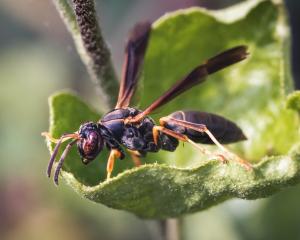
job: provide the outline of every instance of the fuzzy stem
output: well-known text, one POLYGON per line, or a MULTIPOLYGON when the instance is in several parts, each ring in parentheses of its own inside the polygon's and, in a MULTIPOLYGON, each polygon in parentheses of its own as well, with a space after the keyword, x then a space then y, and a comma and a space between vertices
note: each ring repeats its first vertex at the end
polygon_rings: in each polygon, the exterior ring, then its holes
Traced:
POLYGON ((117 78, 112 64, 110 52, 103 38, 98 24, 93 0, 73 0, 73 10, 67 0, 53 0, 55 5, 73 38, 78 52, 88 71, 93 81, 99 86, 100 86, 101 96, 103 96, 103 100, 107 103, 108 107, 112 107, 116 100, 118 85, 117 78))
POLYGON ((162 236, 163 234, 165 240, 180 240, 180 231, 179 227, 180 227, 178 219, 172 218, 173 219, 168 219, 161 221, 162 232, 162 236))

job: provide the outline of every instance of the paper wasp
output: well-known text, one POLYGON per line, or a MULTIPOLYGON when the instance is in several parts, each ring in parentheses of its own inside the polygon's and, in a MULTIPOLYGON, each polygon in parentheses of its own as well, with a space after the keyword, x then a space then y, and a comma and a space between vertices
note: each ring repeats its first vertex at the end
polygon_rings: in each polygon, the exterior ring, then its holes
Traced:
POLYGON ((105 146, 109 149, 110 153, 107 165, 107 178, 110 178, 114 165, 115 160, 124 158, 125 154, 123 148, 127 149, 131 155, 136 165, 140 164, 139 158, 146 155, 149 152, 157 152, 162 149, 168 151, 175 151, 180 141, 189 142, 203 153, 216 156, 222 161, 226 161, 231 158, 236 160, 248 169, 252 168, 250 164, 236 155, 227 150, 222 144, 232 143, 247 139, 241 129, 233 122, 215 114, 196 111, 178 111, 160 119, 158 126, 150 116, 148 115, 158 108, 166 104, 176 97, 194 86, 199 84, 205 81, 207 76, 243 60, 248 56, 247 47, 243 46, 238 46, 225 51, 209 59, 199 66, 194 69, 157 99, 144 110, 129 107, 131 99, 135 91, 138 81, 140 71, 146 51, 151 29, 151 24, 147 22, 136 25, 131 33, 126 46, 126 52, 118 98, 115 108, 106 114, 97 123, 91 122, 87 122, 82 124, 77 132, 63 135, 59 139, 55 139, 48 133, 43 134, 51 141, 57 143, 51 156, 47 172, 49 178, 50 176, 52 167, 60 146, 63 141, 71 139, 72 141, 67 145, 58 162, 55 173, 54 178, 55 183, 58 184, 58 177, 65 158, 73 145, 77 144, 78 151, 84 164, 87 164, 96 158, 105 146), (222 154, 213 154, 197 143, 210 144, 216 144, 220 149, 222 154))

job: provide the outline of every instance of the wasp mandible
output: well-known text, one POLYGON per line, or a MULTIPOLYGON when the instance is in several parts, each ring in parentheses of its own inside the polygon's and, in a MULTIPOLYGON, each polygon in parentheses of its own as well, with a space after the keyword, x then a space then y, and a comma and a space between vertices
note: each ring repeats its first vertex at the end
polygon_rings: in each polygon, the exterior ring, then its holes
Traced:
POLYGON ((58 178, 65 158, 73 145, 77 144, 78 151, 84 164, 87 164, 96 158, 105 146, 110 152, 109 158, 107 164, 107 178, 110 178, 114 165, 116 159, 123 159, 125 155, 123 148, 127 149, 137 166, 141 164, 140 157, 144 156, 149 152, 157 152, 160 150, 175 151, 180 141, 189 143, 201 151, 202 153, 215 156, 222 161, 226 161, 229 159, 235 159, 247 169, 251 169, 251 164, 231 152, 222 145, 236 142, 247 139, 239 127, 233 122, 218 115, 210 113, 197 111, 178 111, 160 119, 157 126, 153 119, 149 116, 153 111, 166 104, 182 93, 195 86, 205 81, 207 76, 245 59, 248 55, 246 46, 238 46, 225 51, 209 59, 194 69, 157 99, 144 110, 140 110, 129 106, 137 85, 141 68, 147 47, 152 25, 148 22, 144 22, 136 25, 133 29, 127 42, 125 50, 125 57, 117 102, 115 108, 106 114, 97 122, 87 122, 82 124, 77 132, 63 135, 58 139, 53 138, 49 133, 43 133, 51 142, 55 142, 56 144, 48 165, 47 174, 50 177, 52 167, 62 142, 72 139, 67 145, 60 158, 57 165, 54 176, 54 182, 58 185, 58 178), (221 154, 214 154, 203 147, 198 144, 215 144, 221 149, 221 154))

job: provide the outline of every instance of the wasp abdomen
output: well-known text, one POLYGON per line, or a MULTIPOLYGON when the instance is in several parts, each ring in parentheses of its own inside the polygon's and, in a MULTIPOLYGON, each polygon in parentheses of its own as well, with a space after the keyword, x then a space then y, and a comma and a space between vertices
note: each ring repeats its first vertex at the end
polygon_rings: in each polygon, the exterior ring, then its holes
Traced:
MULTIPOLYGON (((195 111, 179 111, 171 114, 169 117, 188 122, 192 123, 201 124, 205 125, 208 130, 213 134, 220 143, 226 144, 240 141, 246 139, 245 135, 239 127, 233 122, 218 115, 210 113, 195 111)), ((165 127, 170 129, 179 133, 185 134, 187 136, 192 140, 198 143, 209 144, 214 144, 205 132, 201 132, 190 129, 174 124, 171 121, 166 123, 165 127)))

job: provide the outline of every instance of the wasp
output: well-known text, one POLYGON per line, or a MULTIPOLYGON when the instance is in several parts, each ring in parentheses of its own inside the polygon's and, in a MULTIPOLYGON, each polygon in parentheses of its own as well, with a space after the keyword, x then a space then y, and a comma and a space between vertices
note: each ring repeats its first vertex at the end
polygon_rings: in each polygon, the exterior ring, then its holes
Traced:
POLYGON ((149 115, 155 110, 169 102, 179 95, 206 80, 207 76, 245 59, 248 55, 246 46, 237 46, 214 56, 195 68, 158 98, 145 109, 141 110, 130 106, 130 102, 135 92, 148 43, 152 25, 148 21, 136 25, 129 36, 125 50, 125 57, 117 102, 114 109, 107 113, 97 122, 87 122, 82 124, 77 132, 64 134, 58 139, 53 138, 49 133, 43 133, 50 141, 56 143, 47 168, 47 174, 50 178, 52 167, 62 142, 70 139, 58 162, 54 175, 54 182, 58 185, 58 177, 64 161, 72 146, 76 144, 83 163, 87 164, 95 159, 105 146, 110 152, 107 164, 107 180, 111 177, 114 165, 116 159, 123 159, 125 155, 124 148, 128 151, 137 166, 141 164, 140 157, 144 157, 149 152, 157 152, 161 150, 174 152, 181 141, 190 143, 204 154, 212 155, 223 161, 230 159, 235 159, 247 169, 251 169, 251 164, 230 151, 222 145, 241 141, 246 139, 242 130, 233 122, 221 116, 211 113, 196 111, 177 111, 159 119, 158 126, 149 115), (205 144, 216 144, 222 152, 217 154, 212 153, 198 143, 205 144))

